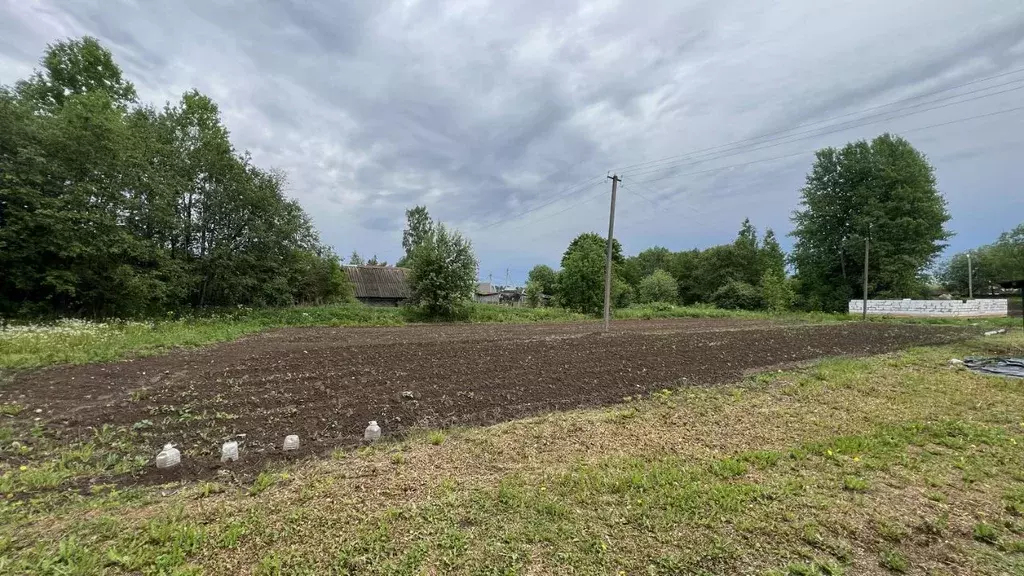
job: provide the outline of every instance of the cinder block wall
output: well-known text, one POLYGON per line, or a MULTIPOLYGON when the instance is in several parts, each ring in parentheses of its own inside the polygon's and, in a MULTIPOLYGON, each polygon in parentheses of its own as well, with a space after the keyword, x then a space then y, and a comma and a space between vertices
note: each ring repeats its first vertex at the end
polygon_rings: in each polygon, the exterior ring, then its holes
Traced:
MULTIPOLYGON (((944 300, 867 300, 867 313, 874 315, 941 317, 1008 317, 1008 301, 1004 299, 944 300)), ((863 300, 849 300, 849 314, 861 314, 863 309, 863 300)))

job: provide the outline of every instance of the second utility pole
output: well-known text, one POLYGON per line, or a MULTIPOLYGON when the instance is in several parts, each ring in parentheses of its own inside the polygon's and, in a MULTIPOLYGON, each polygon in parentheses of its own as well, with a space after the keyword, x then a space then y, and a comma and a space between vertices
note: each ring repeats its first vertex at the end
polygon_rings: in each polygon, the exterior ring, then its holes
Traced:
POLYGON ((607 243, 606 264, 604 294, 604 331, 609 331, 610 327, 611 293, 612 273, 613 235, 617 186, 618 182, 622 179, 616 175, 608 176, 612 183, 608 236, 607 243))
POLYGON ((868 292, 869 249, 871 224, 868 224, 868 233, 865 237, 865 256, 863 278, 863 307, 862 320, 866 320, 867 314, 868 292))
POLYGON ((973 276, 971 256, 969 250, 966 255, 967 256, 968 272, 968 279, 969 299, 973 299, 973 276))

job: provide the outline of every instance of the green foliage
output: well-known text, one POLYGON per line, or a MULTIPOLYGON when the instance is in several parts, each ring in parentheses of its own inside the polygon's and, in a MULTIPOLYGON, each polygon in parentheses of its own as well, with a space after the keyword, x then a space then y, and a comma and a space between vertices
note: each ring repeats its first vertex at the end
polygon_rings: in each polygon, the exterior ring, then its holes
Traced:
POLYGON ((974 539, 985 543, 994 544, 998 542, 999 538, 998 530, 992 525, 984 522, 978 522, 973 528, 973 535, 974 539))
MULTIPOLYGON (((611 291, 611 307, 621 309, 628 308, 634 301, 636 296, 634 288, 617 275, 614 275, 614 269, 613 272, 611 291)), ((602 297, 602 315, 603 313, 603 295, 602 297)))
POLYGON ((734 280, 726 284, 714 292, 711 297, 711 303, 720 308, 738 310, 757 310, 764 307, 764 300, 758 288, 744 282, 734 280))
POLYGON ((772 312, 785 312, 790 310, 795 299, 795 295, 790 281, 781 273, 777 270, 766 270, 760 282, 765 308, 772 312))
POLYGON ((652 274, 657 270, 668 270, 673 254, 669 249, 659 246, 655 246, 642 251, 635 256, 627 258, 622 268, 621 277, 631 285, 638 288, 641 281, 652 274))
POLYGON ((870 141, 853 142, 840 149, 830 148, 819 150, 802 192, 802 208, 793 215, 795 244, 793 255, 804 305, 815 309, 844 310, 850 297, 861 290, 865 238, 870 234, 871 254, 869 260, 869 297, 911 297, 921 295, 924 289, 923 273, 945 246, 944 241, 951 236, 944 226, 950 218, 944 199, 936 187, 934 170, 923 155, 902 138, 885 134, 870 141))
POLYGON ((881 553, 879 562, 881 566, 898 573, 905 573, 909 568, 909 562, 905 556, 899 550, 893 549, 886 549, 881 553))
MULTIPOLYGON (((1000 281, 1024 278, 1024 224, 1020 224, 1011 231, 1001 234, 996 242, 970 250, 971 272, 973 276, 974 295, 995 294, 1000 281)), ((938 266, 936 275, 943 288, 953 295, 968 296, 968 253, 960 252, 938 266)))
POLYGON ((137 97, 133 84, 123 78, 119 66, 114 62, 111 52, 105 48, 93 37, 86 36, 76 40, 68 40, 49 45, 41 62, 43 70, 37 70, 30 79, 17 84, 18 92, 41 108, 49 110, 62 106, 73 97, 90 93, 101 93, 114 104, 122 106, 135 101, 137 97))
POLYGON ((655 303, 655 302, 674 303, 678 300, 678 287, 674 278, 667 272, 661 269, 654 270, 654 272, 642 279, 637 290, 637 301, 642 304, 655 303))
POLYGON ((539 283, 531 281, 528 281, 525 288, 524 293, 527 305, 531 308, 536 308, 542 305, 542 291, 539 283))
POLYGON ((404 256, 395 264, 400 267, 406 267, 410 265, 411 256, 414 249, 429 239, 433 231, 434 225, 425 206, 416 206, 406 211, 407 225, 403 232, 402 245, 405 252, 404 256))
MULTIPOLYGON (((598 314, 603 311, 604 295, 605 265, 607 241, 595 233, 584 233, 576 237, 570 244, 563 256, 561 263, 562 269, 558 275, 558 301, 561 306, 573 311, 586 314, 598 314)), ((622 261, 621 248, 616 239, 613 243, 613 272, 622 261)), ((616 295, 620 302, 628 300, 629 296, 625 283, 620 283, 616 295)))
MULTIPOLYGON (((564 268, 567 260, 572 254, 589 249, 600 249, 602 254, 607 254, 607 243, 606 238, 596 233, 591 232, 580 234, 572 240, 563 255, 560 265, 564 268)), ((614 265, 621 265, 624 261, 621 245, 617 239, 613 239, 612 260, 614 265)))
POLYGON ((349 264, 355 266, 360 266, 365 265, 365 260, 359 255, 357 251, 354 250, 349 258, 349 264))
POLYGON ((260 494, 268 489, 278 482, 280 476, 270 472, 264 471, 259 473, 249 490, 249 494, 253 496, 260 494))
POLYGON ((457 231, 451 231, 441 223, 431 227, 430 232, 411 253, 411 272, 409 280, 413 295, 412 301, 419 305, 430 317, 454 319, 464 313, 466 305, 470 302, 476 283, 477 263, 470 242, 457 231))
POLYGON ((527 284, 535 283, 541 294, 554 295, 557 290, 558 273, 549 266, 545 265, 537 265, 530 270, 528 275, 527 284))
POLYGON ((86 37, 49 46, 41 62, 43 68, 14 89, 0 88, 0 263, 0 314, 7 316, 85 315, 130 317, 151 316, 194 307, 284 305, 341 301, 352 294, 335 256, 322 245, 305 212, 284 195, 285 176, 255 167, 248 156, 234 151, 215 102, 195 91, 184 94, 178 103, 159 110, 136 103, 136 93, 109 54, 96 40, 86 37))
POLYGON ((849 491, 860 492, 868 490, 869 486, 868 482, 861 478, 853 476, 846 476, 843 480, 843 488, 849 491))

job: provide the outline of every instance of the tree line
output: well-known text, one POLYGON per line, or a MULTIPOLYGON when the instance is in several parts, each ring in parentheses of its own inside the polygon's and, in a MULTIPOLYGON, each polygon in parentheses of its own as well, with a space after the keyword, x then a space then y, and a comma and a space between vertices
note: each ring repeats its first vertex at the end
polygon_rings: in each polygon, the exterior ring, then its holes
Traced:
POLYGON ((285 195, 285 175, 256 166, 248 153, 233 148, 215 101, 192 89, 176 103, 159 108, 139 101, 134 85, 124 77, 109 51, 91 37, 50 44, 34 74, 0 90, 0 315, 45 315, 138 316, 203 306, 269 306, 346 300, 352 290, 335 254, 321 242, 306 213, 285 195))
MULTIPOLYGON (((800 205, 793 213, 793 251, 785 254, 771 228, 760 237, 749 220, 744 220, 734 242, 702 249, 675 251, 657 245, 626 258, 617 240, 613 241, 613 306, 622 307, 635 303, 707 304, 736 309, 847 311, 848 300, 862 297, 866 243, 871 250, 867 256, 868 298, 926 298, 943 289, 965 296, 967 292, 966 253, 958 254, 942 264, 936 261, 953 234, 945 227, 950 217, 929 160, 902 137, 884 134, 873 139, 852 142, 840 148, 830 147, 818 151, 801 191, 800 205)), ((603 305, 605 238, 587 232, 574 239, 563 254, 559 271, 542 264, 531 269, 525 290, 530 305, 555 305, 586 313, 598 313, 603 305)), ((994 291, 997 281, 1024 278, 1024 223, 991 244, 972 250, 975 292, 994 291)))
POLYGON ((935 275, 941 289, 954 296, 964 297, 969 294, 969 283, 973 285, 973 295, 995 295, 1000 293, 999 281, 1024 279, 1024 222, 1010 231, 1002 233, 993 243, 955 254, 939 265, 935 275), (969 267, 968 257, 971 261, 969 267))
MULTIPOLYGON (((794 298, 785 271, 785 256, 772 230, 768 229, 761 238, 749 220, 744 220, 734 242, 701 250, 697 249, 675 252, 660 246, 649 248, 633 256, 624 257, 617 239, 613 244, 613 265, 612 300, 615 307, 658 303, 683 304, 708 303, 731 309, 789 309, 794 298)), ((602 309, 607 241, 595 232, 576 236, 563 255, 559 272, 546 265, 535 266, 529 273, 526 290, 527 302, 537 306, 545 295, 550 297, 549 303, 579 312, 596 314, 602 309)))
MULTIPOLYGON (((272 306, 349 300, 353 291, 336 255, 321 242, 305 211, 285 194, 285 175, 256 166, 248 153, 234 149, 215 102, 194 89, 160 108, 142 102, 107 50, 94 39, 88 37, 49 45, 35 73, 11 86, 0 86, 0 315, 150 316, 204 306, 272 306)), ((945 227, 950 217, 929 161, 902 137, 887 135, 819 150, 801 191, 800 206, 793 212, 793 252, 785 255, 772 229, 761 234, 745 219, 733 242, 707 248, 675 251, 657 245, 627 257, 613 240, 613 305, 710 303, 724 308, 845 311, 848 299, 860 297, 865 243, 870 243, 869 297, 922 297, 934 290, 933 277, 952 293, 966 293, 966 254, 958 254, 932 270, 952 233, 945 227)), ((434 316, 457 317, 472 297, 477 263, 468 239, 432 219, 424 206, 409 209, 398 266, 410 266, 414 301, 434 316)), ((593 232, 575 237, 561 256, 559 270, 539 265, 529 272, 526 300, 596 314, 603 306, 605 238, 593 232)), ((971 252, 977 292, 992 291, 998 280, 1024 277, 1024 229, 1024 225, 971 252)), ((388 265, 374 256, 367 261, 353 251, 351 264, 388 265)))

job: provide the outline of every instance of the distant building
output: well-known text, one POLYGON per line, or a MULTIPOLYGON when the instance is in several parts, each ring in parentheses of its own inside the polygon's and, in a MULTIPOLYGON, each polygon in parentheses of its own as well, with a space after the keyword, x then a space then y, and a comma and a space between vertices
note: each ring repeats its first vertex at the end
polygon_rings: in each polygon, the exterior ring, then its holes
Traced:
POLYGON ((344 268, 353 285, 355 298, 362 303, 375 306, 397 306, 412 296, 408 280, 410 270, 406 268, 379 266, 345 266, 344 268))
POLYGON ((493 285, 489 282, 478 283, 474 298, 475 302, 497 304, 500 302, 501 293, 495 289, 493 285))

